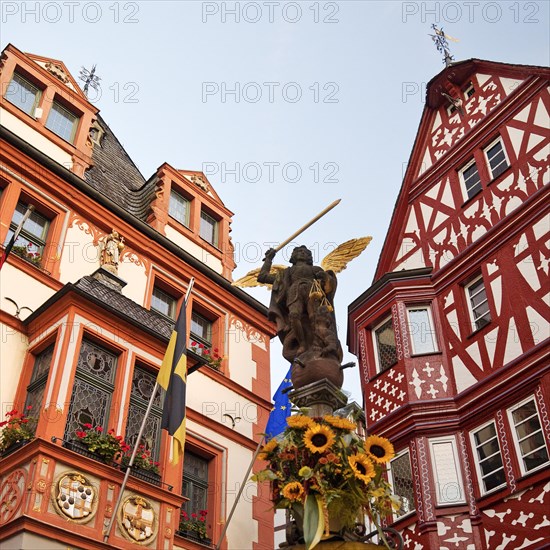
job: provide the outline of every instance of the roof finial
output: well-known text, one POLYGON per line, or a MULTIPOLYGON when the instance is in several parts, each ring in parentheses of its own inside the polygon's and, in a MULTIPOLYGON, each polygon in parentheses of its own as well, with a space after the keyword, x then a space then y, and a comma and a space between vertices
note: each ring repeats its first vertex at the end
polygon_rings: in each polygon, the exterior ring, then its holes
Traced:
POLYGON ((444 54, 444 62, 447 67, 451 64, 455 57, 451 55, 449 47, 448 40, 455 42, 459 40, 447 35, 443 33, 443 28, 439 29, 434 23, 431 28, 434 30, 435 34, 430 35, 432 39, 436 45, 438 51, 444 54))
POLYGON ((88 90, 90 86, 97 91, 99 88, 99 81, 102 78, 96 75, 95 76, 96 65, 94 64, 91 71, 87 70, 83 65, 80 74, 79 79, 85 82, 83 90, 84 94, 88 97, 88 90))

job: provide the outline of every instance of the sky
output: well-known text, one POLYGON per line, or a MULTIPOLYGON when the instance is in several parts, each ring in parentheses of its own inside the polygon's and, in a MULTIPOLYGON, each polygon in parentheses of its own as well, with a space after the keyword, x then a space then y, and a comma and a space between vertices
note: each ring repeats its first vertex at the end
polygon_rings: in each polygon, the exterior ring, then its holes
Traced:
MULTIPOLYGON (((339 335, 345 349, 348 305, 371 285, 423 109, 426 84, 445 67, 429 35, 434 23, 458 41, 449 43, 456 61, 474 58, 529 65, 548 66, 550 54, 550 2, 524 1, 411 2, 354 0, 344 1, 304 1, 215 2, 211 1, 99 2, 14 2, 1 0, 0 46, 11 43, 22 51, 62 60, 76 78, 82 66, 89 69, 96 63, 102 89, 88 95, 147 179, 166 161, 178 169, 203 170, 225 204, 234 214, 231 234, 236 251, 235 279, 260 266, 265 249, 282 241, 336 198, 342 202, 294 242, 311 247, 316 264, 339 243, 356 237, 373 236, 372 244, 340 274, 335 303, 339 335)), ((272 349, 272 391, 276 389, 288 369, 275 340, 272 349)), ((358 368, 345 370, 344 388, 352 399, 362 403, 358 368)), ((270 292, 260 287, 249 292, 267 306, 270 292)), ((279 253, 274 262, 287 264, 292 246, 279 253)), ((356 359, 347 352, 343 362, 356 359)))

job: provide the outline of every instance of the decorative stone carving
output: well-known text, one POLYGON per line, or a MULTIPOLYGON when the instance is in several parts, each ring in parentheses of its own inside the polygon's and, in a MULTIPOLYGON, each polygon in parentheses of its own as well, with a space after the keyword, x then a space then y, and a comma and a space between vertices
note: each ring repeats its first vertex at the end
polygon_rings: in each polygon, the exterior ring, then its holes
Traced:
POLYGON ((5 524, 13 518, 21 506, 22 501, 26 484, 27 474, 26 470, 19 468, 10 473, 4 480, 0 487, 0 525, 5 524))
POLYGON ((124 243, 124 237, 121 237, 118 232, 114 230, 106 237, 102 247, 100 262, 101 267, 118 276, 118 267, 120 259, 120 255, 125 246, 124 243))
POLYGON ((290 392, 289 397, 293 404, 300 408, 303 407, 311 407, 311 411, 309 412, 309 416, 321 416, 327 414, 332 414, 335 410, 343 408, 347 403, 347 396, 334 384, 325 378, 325 379, 303 386, 296 390, 290 392))
POLYGON ((124 537, 133 542, 146 545, 150 543, 157 535, 158 526, 157 515, 151 503, 146 499, 138 495, 132 495, 124 500, 120 507, 117 520, 120 529, 124 537))
POLYGON ((46 70, 49 72, 59 80, 65 84, 69 84, 70 80, 68 76, 62 67, 51 62, 47 62, 45 65, 46 70))
POLYGON ((70 471, 62 474, 57 480, 52 489, 52 499, 56 510, 59 515, 77 523, 87 523, 93 518, 97 510, 97 504, 98 498, 97 491, 91 481, 79 472, 70 471))

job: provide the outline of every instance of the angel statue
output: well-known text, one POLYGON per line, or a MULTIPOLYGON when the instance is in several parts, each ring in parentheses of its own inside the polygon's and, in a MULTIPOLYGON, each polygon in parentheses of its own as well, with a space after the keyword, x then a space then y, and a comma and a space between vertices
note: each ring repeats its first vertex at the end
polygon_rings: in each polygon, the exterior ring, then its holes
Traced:
POLYGON ((293 386, 297 389, 307 384, 326 378, 340 388, 343 382, 341 363, 343 356, 342 348, 338 338, 334 307, 334 297, 337 286, 336 274, 345 269, 348 263, 362 252, 371 241, 371 237, 353 239, 342 244, 324 258, 320 266, 313 265, 312 252, 305 246, 295 247, 290 258, 291 267, 271 264, 277 251, 271 248, 267 251, 262 268, 253 270, 233 284, 243 287, 263 285, 273 288, 267 317, 276 324, 277 332, 283 346, 282 354, 284 358, 293 364, 292 373, 293 386))

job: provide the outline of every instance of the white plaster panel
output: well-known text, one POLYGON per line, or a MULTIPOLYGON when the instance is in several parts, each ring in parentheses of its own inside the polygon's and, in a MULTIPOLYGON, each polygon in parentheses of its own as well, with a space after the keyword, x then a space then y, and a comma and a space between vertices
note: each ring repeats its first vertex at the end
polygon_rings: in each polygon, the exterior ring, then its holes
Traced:
POLYGON ((550 338, 550 325, 547 319, 542 316, 534 309, 530 306, 527 306, 526 311, 529 321, 532 334, 535 345, 546 339, 550 338))
POLYGON ((469 354, 471 358, 479 368, 483 369, 483 365, 481 359, 478 342, 474 342, 469 346, 465 348, 465 351, 469 354))
POLYGON ((0 125, 5 127, 24 140, 66 168, 71 169, 73 165, 71 155, 66 152, 37 131, 26 124, 18 118, 3 108, 0 108, 0 125))
POLYGON ((74 225, 67 230, 65 241, 61 250, 60 267, 60 281, 64 283, 75 282, 84 276, 89 275, 95 271, 99 266, 99 254, 98 247, 94 246, 92 236, 88 234, 82 229, 74 225))
POLYGON ((500 315, 502 300, 502 279, 500 276, 493 280, 490 284, 496 311, 498 317, 500 315))
POLYGON ((510 319, 508 331, 506 337, 506 344, 505 353, 503 361, 503 366, 505 365, 517 357, 522 354, 522 349, 519 336, 515 322, 515 320, 512 316, 510 319))
POLYGON ((536 112, 534 121, 536 125, 546 129, 550 128, 550 118, 545 106, 542 98, 539 99, 536 112))
POLYGON ((207 265, 218 273, 222 274, 222 265, 221 261, 213 256, 206 250, 202 248, 180 233, 173 228, 167 225, 165 228, 166 233, 166 237, 199 260, 207 265))
POLYGON ((0 354, 0 418, 2 421, 6 420, 5 413, 12 408, 28 344, 28 340, 26 336, 7 325, 0 324, 1 337, 0 354))
MULTIPOLYGON (((25 306, 35 310, 55 293, 52 289, 10 264, 6 262, 1 270, 0 281, 0 307, 8 313, 15 314, 15 306, 9 302, 5 300, 6 296, 12 299, 21 307, 25 306)), ((20 315, 22 319, 29 315, 28 310, 23 310, 20 315)))
POLYGON ((118 274, 127 284, 122 290, 122 294, 139 304, 143 305, 147 284, 147 273, 144 265, 138 265, 126 259, 123 262, 119 263, 118 274))
POLYGON ((507 96, 511 93, 516 90, 523 81, 524 80, 500 77, 500 80, 506 94, 507 96))
POLYGON ((527 122, 529 114, 531 107, 531 105, 529 105, 523 109, 514 119, 515 120, 522 122, 527 122))
POLYGON ((217 422, 232 428, 232 421, 223 415, 228 414, 235 418, 241 417, 236 423, 234 430, 250 438, 253 436, 254 424, 262 419, 258 419, 258 407, 244 397, 220 384, 203 374, 199 370, 188 376, 187 382, 186 405, 191 408, 217 422))
POLYGON ((491 78, 491 75, 480 74, 476 74, 476 76, 478 83, 480 87, 483 87, 486 82, 491 78))
POLYGON ((417 250, 409 257, 406 260, 399 262, 398 266, 402 266, 407 269, 411 269, 418 268, 426 266, 422 250, 412 239, 407 237, 403 239, 399 257, 400 259, 403 255, 416 248, 417 250))
POLYGON ((458 356, 452 357, 452 361, 453 371, 458 394, 476 383, 477 381, 458 356))
POLYGON ((531 254, 517 264, 519 270, 528 284, 534 291, 538 291, 540 288, 540 283, 534 263, 531 254))
POLYGON ((495 353, 496 349, 497 338, 499 329, 497 326, 496 328, 489 332, 484 336, 485 344, 491 367, 493 366, 495 353))
POLYGON ((431 167, 432 163, 431 157, 429 152, 429 148, 426 148, 423 160, 419 170, 419 176, 422 174, 431 167))
POLYGON ((416 217, 415 209, 412 206, 410 210, 409 216, 405 230, 406 233, 418 233, 419 231, 418 223, 416 217))
POLYGON ((252 381, 256 376, 256 372, 257 366, 255 362, 252 358, 252 344, 247 339, 244 331, 232 325, 228 332, 228 346, 229 368, 232 380, 249 390, 252 390, 252 381))
POLYGON ((507 127, 508 133, 516 156, 518 156, 520 151, 521 143, 523 138, 524 132, 523 130, 512 127, 507 127))
POLYGON ((540 220, 533 225, 533 229, 535 236, 537 240, 548 233, 550 229, 550 214, 545 216, 540 220))

